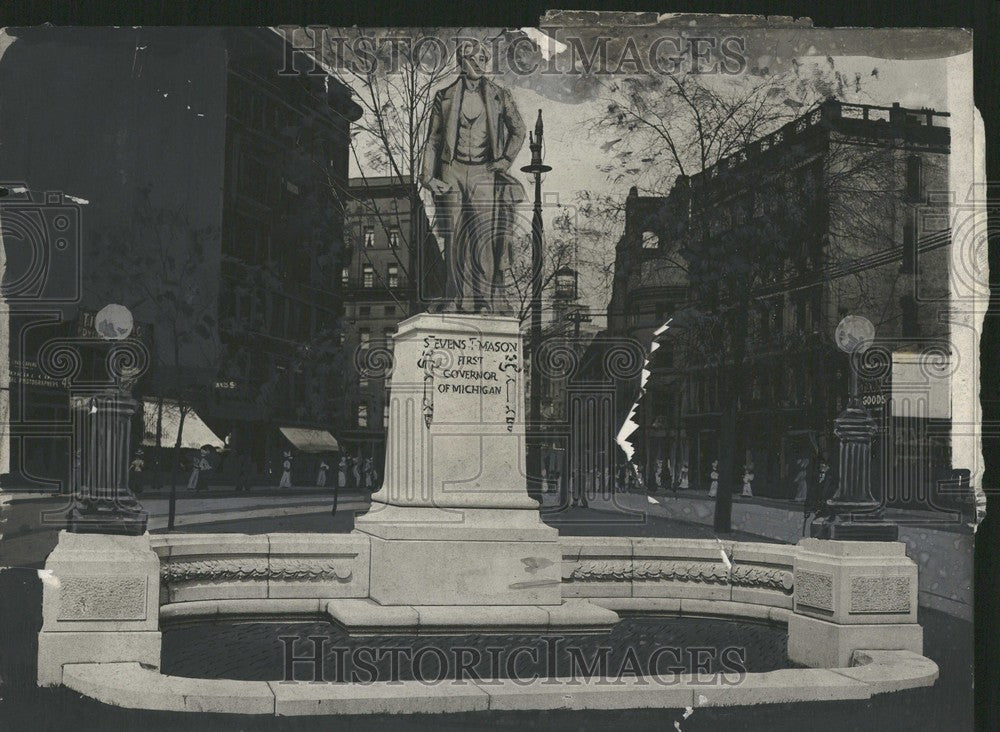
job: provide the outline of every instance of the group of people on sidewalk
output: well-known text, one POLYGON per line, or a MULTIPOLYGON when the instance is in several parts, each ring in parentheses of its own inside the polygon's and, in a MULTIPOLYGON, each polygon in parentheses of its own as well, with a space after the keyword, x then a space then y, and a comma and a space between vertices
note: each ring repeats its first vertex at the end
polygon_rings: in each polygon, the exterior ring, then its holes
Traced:
MULTIPOLYGON (((565 502, 574 507, 588 507, 588 497, 606 493, 645 492, 651 495, 661 491, 671 490, 675 493, 691 488, 688 465, 683 463, 675 477, 668 461, 657 459, 648 479, 644 479, 641 471, 632 464, 623 461, 618 465, 613 479, 600 473, 570 474, 564 486, 564 477, 557 471, 543 469, 542 492, 566 492, 565 502)), ((814 460, 799 460, 793 482, 797 490, 793 500, 802 503, 805 516, 820 516, 825 513, 828 499, 832 498, 837 488, 835 475, 824 455, 817 455, 814 460)), ((733 493, 743 497, 754 497, 753 484, 756 477, 753 462, 748 460, 743 466, 739 486, 733 493)), ((713 460, 708 476, 708 496, 715 499, 718 495, 720 476, 719 460, 713 460)))
MULTIPOLYGON (((309 487, 375 491, 379 486, 379 478, 372 458, 359 458, 349 455, 342 455, 336 465, 335 476, 330 475, 332 459, 325 456, 318 461, 314 482, 302 483, 300 474, 293 480, 294 455, 286 450, 283 454, 279 472, 269 471, 271 477, 278 476, 277 489, 290 489, 294 487, 309 487)), ((217 465, 215 448, 206 444, 181 461, 180 468, 187 471, 186 490, 193 492, 204 492, 209 490, 210 482, 232 484, 236 492, 250 492, 251 484, 260 482, 248 451, 235 449, 226 458, 232 468, 228 476, 222 477, 217 465)), ((129 466, 129 486, 133 493, 141 493, 145 487, 156 487, 155 474, 146 458, 144 450, 140 447, 134 454, 129 466)), ((160 478, 169 481, 168 477, 161 474, 160 478)))

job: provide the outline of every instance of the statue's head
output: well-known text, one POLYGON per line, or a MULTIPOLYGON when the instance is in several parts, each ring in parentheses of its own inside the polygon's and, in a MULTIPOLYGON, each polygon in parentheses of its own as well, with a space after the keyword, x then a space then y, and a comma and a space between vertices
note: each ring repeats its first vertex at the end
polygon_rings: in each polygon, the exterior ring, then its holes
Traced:
POLYGON ((456 57, 461 73, 471 80, 477 80, 487 73, 491 58, 489 50, 485 43, 474 39, 468 39, 459 43, 456 48, 456 57))

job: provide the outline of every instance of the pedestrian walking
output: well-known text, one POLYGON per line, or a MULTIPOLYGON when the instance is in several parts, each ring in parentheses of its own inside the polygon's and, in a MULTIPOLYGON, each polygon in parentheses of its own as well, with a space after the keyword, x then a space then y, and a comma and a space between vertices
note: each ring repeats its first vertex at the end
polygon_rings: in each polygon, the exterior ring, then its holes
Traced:
POLYGON ((327 474, 329 467, 325 460, 321 460, 319 464, 319 468, 317 476, 316 485, 321 488, 325 487, 327 482, 327 474))
POLYGON ((283 458, 282 467, 283 471, 278 486, 281 489, 290 489, 292 486, 291 469, 292 471, 292 456, 290 451, 285 451, 283 454, 283 458))
POLYGON ((338 464, 338 469, 336 479, 334 482, 334 488, 333 503, 331 513, 332 517, 336 515, 340 491, 346 488, 348 477, 348 465, 346 456, 342 456, 338 464))
POLYGON ((833 472, 830 468, 829 464, 824 457, 819 457, 816 473, 808 485, 807 497, 804 506, 802 535, 805 536, 807 524, 811 515, 815 519, 827 515, 829 511, 827 501, 834 496, 836 489, 836 483, 833 472))
POLYGON ((370 457, 365 459, 363 471, 366 488, 369 492, 374 493, 378 487, 378 476, 374 466, 373 458, 370 457))
POLYGON ((195 455, 192 461, 192 470, 188 484, 188 490, 196 492, 207 491, 209 487, 207 473, 212 469, 212 465, 209 459, 209 446, 205 445, 195 455))
POLYGON ((585 487, 579 469, 575 468, 572 473, 571 483, 572 501, 572 506, 582 505, 582 507, 587 508, 588 504, 585 487))
POLYGON ((141 448, 137 449, 134 457, 129 466, 129 488, 133 494, 138 494, 142 492, 142 487, 141 482, 143 478, 145 465, 144 452, 141 448))
POLYGON ((713 460, 710 473, 710 478, 709 497, 716 497, 718 489, 719 475, 719 465, 718 460, 713 460))
MULTIPOLYGON (((198 475, 200 468, 199 454, 197 452, 191 451, 190 464, 191 469, 187 486, 187 491, 194 491, 197 489, 198 481, 198 475)), ((184 464, 183 458, 181 461, 181 468, 184 464)))
POLYGON ((752 462, 748 461, 744 467, 742 491, 741 492, 742 496, 747 497, 753 497, 752 487, 752 483, 754 479, 754 468, 752 462))
POLYGON ((241 450, 237 452, 236 458, 237 474, 236 472, 235 492, 249 492, 249 483, 250 461, 248 452, 241 450))
POLYGON ((806 501, 808 492, 808 482, 809 460, 805 457, 799 457, 796 462, 796 466, 795 473, 793 477, 793 483, 796 489, 794 497, 795 501, 806 501))
POLYGON ((343 489, 347 488, 348 474, 348 462, 346 456, 342 456, 338 465, 338 473, 337 484, 338 488, 343 489))
POLYGON ((681 468, 680 472, 679 483, 679 489, 683 490, 687 490, 689 487, 688 467, 687 463, 684 463, 681 468))

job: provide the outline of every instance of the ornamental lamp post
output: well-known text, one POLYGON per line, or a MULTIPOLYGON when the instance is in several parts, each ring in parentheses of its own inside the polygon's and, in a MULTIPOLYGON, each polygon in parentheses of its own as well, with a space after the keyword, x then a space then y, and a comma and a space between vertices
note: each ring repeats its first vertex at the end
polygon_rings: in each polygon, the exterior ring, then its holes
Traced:
POLYGON ((541 389, 539 369, 536 362, 541 344, 542 253, 543 230, 541 196, 541 175, 552 170, 550 166, 544 164, 542 159, 543 141, 542 111, 539 109, 534 131, 529 133, 530 164, 521 168, 522 172, 531 174, 534 179, 534 201, 532 221, 532 284, 530 308, 530 327, 529 340, 532 363, 529 397, 529 431, 534 434, 527 441, 527 471, 529 475, 529 495, 540 501, 542 496, 538 486, 541 474, 539 435, 541 419, 541 389))
POLYGON ((838 347, 849 356, 849 397, 846 407, 834 421, 834 432, 839 441, 837 489, 834 495, 825 501, 821 516, 810 525, 813 538, 862 541, 895 541, 898 537, 898 525, 882 520, 882 504, 871 494, 871 441, 877 430, 876 424, 861 400, 858 379, 861 355, 874 343, 875 328, 865 317, 848 315, 836 328, 835 339, 838 347))
POLYGON ((71 400, 73 419, 72 486, 73 501, 66 515, 67 530, 72 533, 92 533, 140 535, 146 532, 148 516, 128 487, 132 417, 136 414, 138 405, 131 395, 131 385, 144 370, 147 355, 141 347, 127 340, 133 329, 132 314, 122 305, 108 305, 96 314, 94 323, 98 336, 104 341, 113 343, 108 350, 106 364, 114 384, 92 394, 74 396, 71 400))

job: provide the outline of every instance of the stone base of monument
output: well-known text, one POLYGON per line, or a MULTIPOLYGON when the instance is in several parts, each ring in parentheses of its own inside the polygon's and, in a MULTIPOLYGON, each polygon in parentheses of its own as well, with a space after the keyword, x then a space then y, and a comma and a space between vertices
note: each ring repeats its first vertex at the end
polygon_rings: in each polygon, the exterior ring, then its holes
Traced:
POLYGON ((794 615, 788 619, 788 656, 791 661, 814 667, 829 668, 848 665, 854 650, 907 650, 922 654, 922 628, 917 623, 918 591, 917 566, 905 553, 905 544, 898 542, 853 541, 832 541, 811 538, 801 540, 794 562, 794 615))
POLYGON ((375 503, 371 512, 356 522, 357 531, 370 535, 371 550, 370 597, 383 605, 558 605, 561 601, 561 552, 558 542, 558 532, 540 521, 537 510, 469 509, 384 506, 375 503))
POLYGON ((850 666, 855 652, 859 650, 905 650, 920 655, 922 651, 923 632, 921 626, 915 623, 897 624, 841 624, 794 614, 788 618, 788 657, 790 661, 814 668, 840 668, 850 666))
POLYGON ((844 520, 821 518, 814 521, 810 527, 810 535, 814 538, 848 541, 863 541, 892 542, 898 540, 898 525, 894 523, 880 520, 844 520))
POLYGON ((159 668, 161 640, 159 629, 159 558, 150 547, 149 535, 121 536, 102 534, 79 534, 62 531, 59 536, 59 542, 46 561, 43 577, 43 623, 38 639, 38 683, 43 686, 62 683, 63 665, 81 662, 137 662, 155 668, 159 668))
POLYGON ((557 633, 561 635, 570 633, 587 634, 608 632, 619 620, 618 614, 585 600, 573 599, 552 605, 382 605, 368 599, 340 599, 327 601, 325 609, 332 621, 352 635, 412 635, 501 634, 529 632, 533 634, 557 633))
POLYGON ((76 499, 67 513, 66 519, 68 531, 75 533, 92 533, 140 536, 147 531, 148 514, 132 495, 114 499, 110 498, 76 499))
POLYGON ((371 511, 356 520, 356 531, 371 538, 370 599, 367 605, 334 606, 336 620, 348 630, 367 631, 380 625, 410 629, 415 621, 423 632, 512 628, 607 629, 619 619, 616 613, 581 601, 564 603, 561 596, 561 555, 557 531, 540 521, 537 502, 528 496, 525 466, 525 381, 519 320, 508 317, 436 313, 418 315, 400 323, 394 339, 384 485, 373 497, 371 511))

